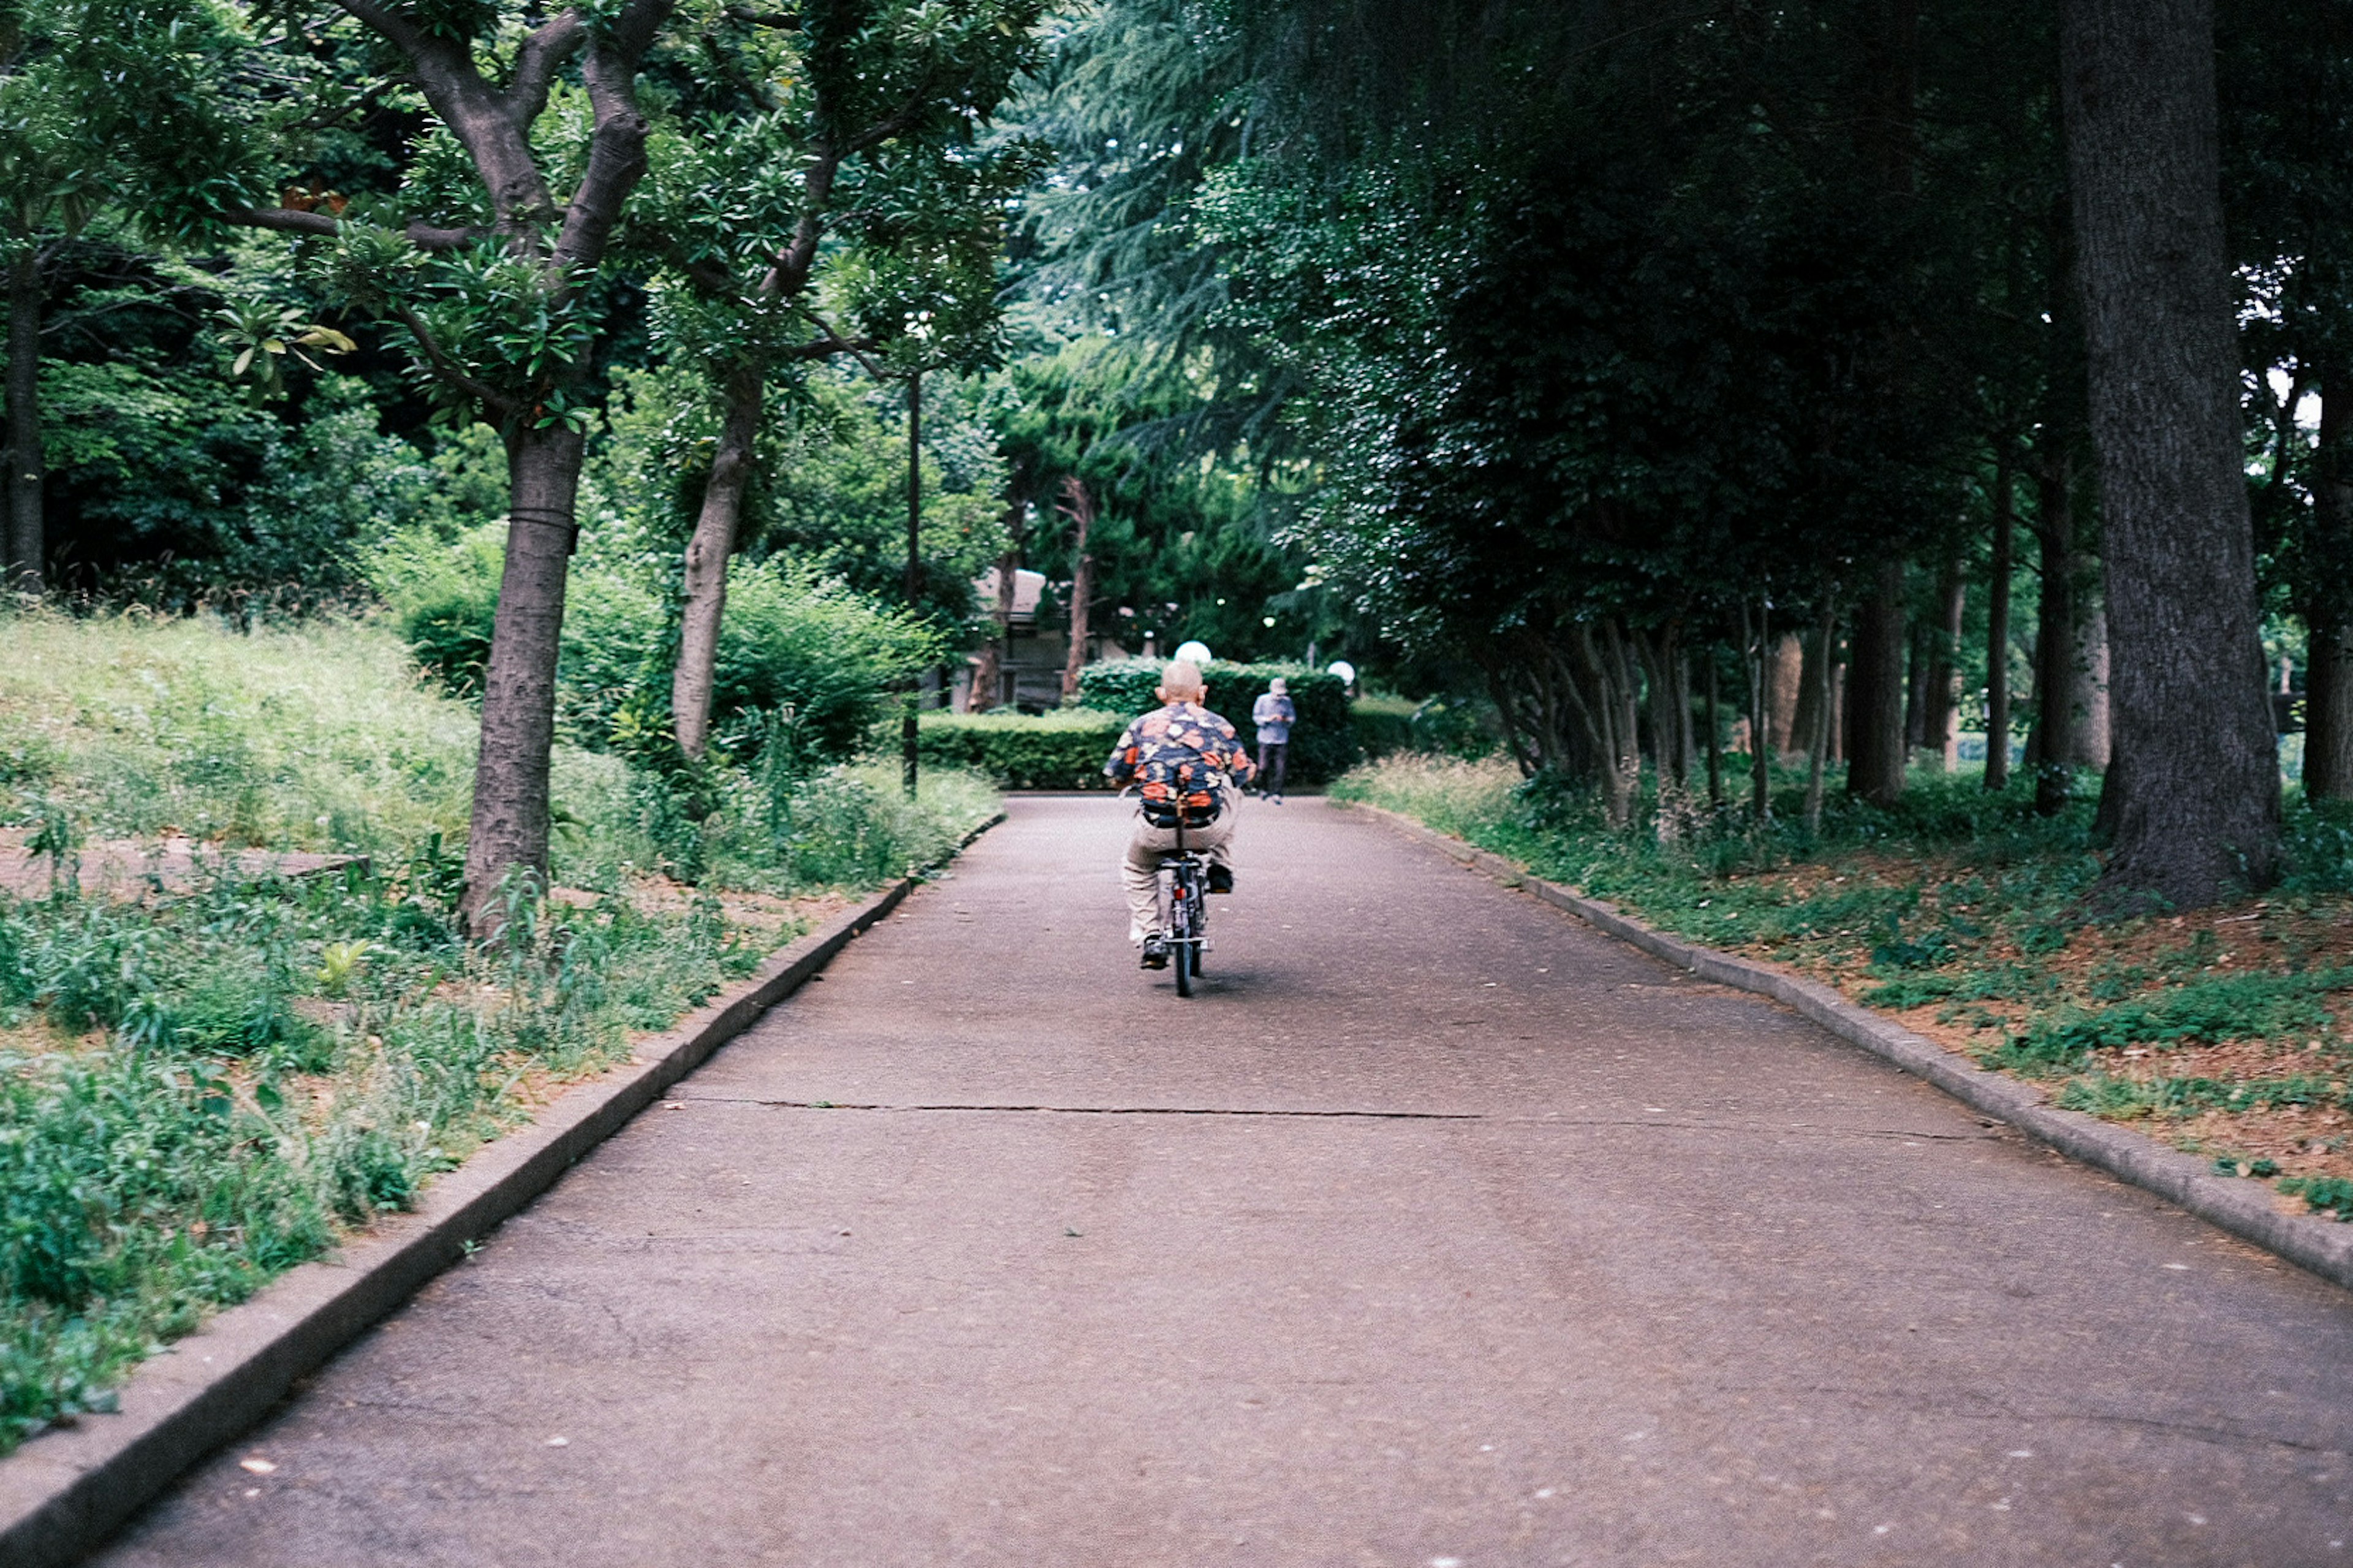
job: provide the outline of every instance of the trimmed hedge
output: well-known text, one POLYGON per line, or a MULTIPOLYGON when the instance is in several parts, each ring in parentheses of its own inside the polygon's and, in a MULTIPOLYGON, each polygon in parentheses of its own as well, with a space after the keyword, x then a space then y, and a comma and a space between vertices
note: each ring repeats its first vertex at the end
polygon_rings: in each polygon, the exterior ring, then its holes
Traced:
MULTIPOLYGON (((1250 721, 1250 707, 1274 677, 1284 677, 1296 713, 1285 782, 1291 784, 1320 784, 1338 776, 1359 761, 1360 749, 1345 687, 1336 677, 1293 664, 1229 664, 1217 661, 1204 670, 1208 707, 1233 723, 1245 747, 1255 751, 1255 731, 1250 721)), ((1081 701, 1084 708, 1132 717, 1158 705, 1155 693, 1165 666, 1161 661, 1134 659, 1091 664, 1081 672, 1081 701)), ((1115 731, 1103 750, 1117 739, 1115 731)))
POLYGON ((1110 788, 1102 770, 1128 720, 1121 714, 1074 709, 1037 716, 995 712, 973 715, 931 712, 919 716, 918 756, 923 765, 973 769, 993 778, 1003 787, 1023 789, 1110 788))

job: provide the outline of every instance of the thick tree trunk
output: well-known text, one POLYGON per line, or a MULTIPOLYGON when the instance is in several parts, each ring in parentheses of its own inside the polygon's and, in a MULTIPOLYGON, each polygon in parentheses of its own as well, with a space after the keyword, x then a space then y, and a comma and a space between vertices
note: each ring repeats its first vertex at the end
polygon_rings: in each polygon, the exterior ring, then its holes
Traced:
POLYGON ((37 246, 27 239, 11 266, 8 285, 7 344, 5 388, 7 410, 5 566, 7 586, 16 591, 37 593, 43 588, 45 554, 44 491, 45 459, 38 401, 39 340, 43 302, 37 246))
POLYGON ((1882 806, 1894 804, 1904 794, 1906 762, 1904 730, 1905 661, 1904 564, 1899 561, 1883 563, 1855 617, 1847 701, 1848 792, 1853 796, 1882 806))
POLYGON ((2307 801, 2353 798, 2353 371, 2325 364, 2321 374, 2322 417, 2315 464, 2314 492, 2298 606, 2308 631, 2303 785, 2307 801))
POLYGON ((2113 671, 2114 758, 2119 777, 2115 850, 2101 880, 2110 900, 2200 907, 2274 877, 2280 816, 2275 741, 2263 675, 2240 408, 2240 368, 2221 206, 2211 0, 2067 0, 2063 26, 2063 110, 2087 351, 2093 432, 2099 457, 2113 671))
POLYGON ((1992 543, 1988 597, 1987 751, 1983 784, 1986 790, 2005 790, 2009 782, 2011 706, 2009 679, 2010 599, 2015 531, 2014 484, 2010 440, 2004 437, 1997 456, 1992 543))
POLYGON ((2353 799, 2353 633, 2341 625, 2310 627, 2307 656, 2303 787, 2307 801, 2353 799))
POLYGON ((673 722, 678 745, 688 758, 701 760, 706 753, 712 705, 716 658, 723 622, 729 566, 734 552, 744 499, 752 470, 765 389, 757 370, 741 369, 724 381, 722 432, 694 531, 685 551, 681 642, 673 679, 673 722))
POLYGON ((1065 704, 1074 701, 1079 694, 1093 589, 1093 562, 1087 551, 1088 537, 1095 513, 1094 501, 1084 481, 1072 475, 1064 479, 1062 514, 1071 518, 1076 528, 1073 550, 1075 563, 1070 611, 1070 639, 1061 687, 1061 699, 1065 704))
POLYGON ((569 559, 575 532, 575 498, 585 443, 581 435, 565 426, 525 430, 510 440, 511 503, 504 563, 482 698, 480 737, 466 863, 465 910, 476 936, 491 937, 502 926, 501 886, 518 868, 546 888, 550 816, 549 782, 556 677, 569 559))

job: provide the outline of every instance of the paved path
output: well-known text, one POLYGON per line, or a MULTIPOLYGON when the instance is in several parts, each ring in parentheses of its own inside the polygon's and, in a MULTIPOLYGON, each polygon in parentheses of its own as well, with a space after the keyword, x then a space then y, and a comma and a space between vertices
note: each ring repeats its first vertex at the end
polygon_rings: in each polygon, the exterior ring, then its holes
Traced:
POLYGON ((1124 824, 1106 800, 1026 799, 940 883, 651 1111, 123 1535, 108 1568, 987 1566, 1612 1564, 2353 1564, 2353 1299, 2138 1194, 1983 1126, 1952 1102, 1760 1001, 1695 983, 1379 827, 1307 801, 1253 811, 1242 827, 1240 893, 1219 907, 1208 992, 1187 1004, 1133 967, 1110 864, 1124 824))

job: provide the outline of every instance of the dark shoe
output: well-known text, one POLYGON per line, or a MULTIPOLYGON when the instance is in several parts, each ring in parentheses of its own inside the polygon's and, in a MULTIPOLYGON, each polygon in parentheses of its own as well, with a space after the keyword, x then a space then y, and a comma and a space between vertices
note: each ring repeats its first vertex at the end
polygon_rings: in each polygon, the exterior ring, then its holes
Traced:
POLYGON ((1279 793, 1271 797, 1271 804, 1278 805, 1283 804, 1283 798, 1279 793))
POLYGON ((1165 937, 1154 933, 1146 938, 1142 948, 1141 967, 1146 970, 1163 970, 1168 966, 1172 949, 1165 937))
POLYGON ((1229 868, 1212 863, 1208 868, 1208 891, 1212 894, 1230 894, 1234 887, 1234 876, 1229 868))

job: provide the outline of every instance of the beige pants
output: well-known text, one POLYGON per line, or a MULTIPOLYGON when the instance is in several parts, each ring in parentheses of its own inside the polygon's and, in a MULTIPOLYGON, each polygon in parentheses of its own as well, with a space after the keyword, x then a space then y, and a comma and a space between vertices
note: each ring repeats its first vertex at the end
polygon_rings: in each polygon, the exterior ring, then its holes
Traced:
MULTIPOLYGON (((1157 874, 1161 858, 1175 851, 1177 832, 1148 826, 1138 810, 1120 871, 1131 914, 1130 942, 1138 942, 1161 929, 1157 874)), ((1200 850, 1211 864, 1230 867, 1230 843, 1238 816, 1237 802, 1230 798, 1218 818, 1205 827, 1184 829, 1186 848, 1200 850)))

